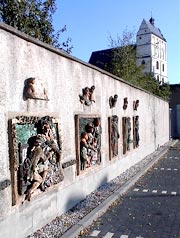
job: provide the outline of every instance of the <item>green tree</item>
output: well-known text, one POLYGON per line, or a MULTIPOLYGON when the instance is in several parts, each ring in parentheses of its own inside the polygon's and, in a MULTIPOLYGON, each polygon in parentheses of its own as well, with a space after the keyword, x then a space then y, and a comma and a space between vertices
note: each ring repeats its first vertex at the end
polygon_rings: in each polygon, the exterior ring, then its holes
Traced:
POLYGON ((59 43, 59 39, 62 33, 66 31, 66 25, 60 30, 56 32, 55 31, 52 23, 53 19, 53 15, 56 11, 56 7, 55 0, 48 0, 44 1, 42 0, 0 0, 0 21, 1 21, 31 36, 36 38, 41 41, 49 44, 54 46, 54 47, 62 49, 68 53, 71 53, 73 47, 71 45, 71 40, 69 37, 65 42, 59 43))
POLYGON ((139 78, 138 85, 139 86, 147 91, 148 91, 168 101, 169 100, 170 92, 170 88, 169 84, 160 84, 156 79, 151 73, 147 74, 144 74, 142 78, 139 78))
POLYGON ((134 37, 135 36, 134 32, 133 32, 126 30, 123 33, 122 37, 118 36, 117 35, 117 39, 113 39, 110 35, 109 38, 109 43, 110 41, 109 47, 111 47, 112 48, 111 53, 111 62, 105 65, 105 69, 115 75, 131 83, 132 84, 142 88, 156 95, 161 97, 166 100, 170 99, 169 98, 170 93, 170 89, 168 84, 165 84, 161 85, 150 72, 149 74, 143 72, 144 67, 143 65, 137 66, 136 61, 136 49, 134 37))
POLYGON ((111 55, 111 59, 112 57, 111 63, 106 65, 106 69, 115 75, 124 79, 129 82, 134 84, 137 85, 137 78, 138 80, 142 76, 142 72, 143 66, 139 66, 139 68, 136 64, 136 50, 134 40, 134 33, 126 30, 123 33, 122 37, 118 36, 116 40, 115 40, 110 36, 109 35, 109 40, 110 44, 108 46, 112 48, 111 55))

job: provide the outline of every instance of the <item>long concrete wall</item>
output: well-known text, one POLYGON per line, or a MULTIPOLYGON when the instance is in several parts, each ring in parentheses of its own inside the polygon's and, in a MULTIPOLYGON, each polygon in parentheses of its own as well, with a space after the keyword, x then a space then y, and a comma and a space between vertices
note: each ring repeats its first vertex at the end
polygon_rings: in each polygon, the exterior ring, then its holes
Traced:
POLYGON ((169 108, 168 103, 139 88, 134 87, 128 84, 124 81, 93 66, 79 60, 49 46, 33 39, 3 24, 0 24, 0 50, 1 54, 0 61, 0 167, 0 182, 7 181, 11 183, 0 189, 0 237, 18 238, 25 237, 47 223, 58 215, 62 214, 102 184, 114 178, 119 175, 127 169, 138 162, 164 144, 169 140, 169 108), (85 172, 78 175, 76 165, 74 164, 64 169, 65 178, 63 182, 32 198, 30 202, 26 201, 22 204, 12 205, 12 188, 10 159, 10 155, 11 149, 9 141, 9 132, 8 121, 18 116, 42 116, 49 115, 57 118, 60 122, 62 145, 62 162, 68 161, 76 158, 75 115, 98 115, 101 119, 102 130, 101 141, 101 164, 85 172), (130 150, 123 154, 122 124, 122 117, 132 117, 136 115, 139 115, 139 124, 140 144, 138 148, 134 149, 131 143, 130 150), (24 81, 31 76, 42 82, 47 90, 49 100, 35 100, 33 99, 23 100, 23 95, 24 81), (118 141, 119 153, 117 157, 109 160, 108 117, 116 114, 119 118, 118 124, 120 136, 118 141), (92 86, 95 85, 95 102, 91 106, 87 106, 80 103, 79 98, 83 88, 92 86), (109 103, 109 97, 118 94, 117 104, 114 108, 110 108, 109 103), (133 101, 139 100, 139 106, 137 111, 133 110, 133 101), (124 97, 128 97, 128 106, 126 110, 123 109, 124 97))

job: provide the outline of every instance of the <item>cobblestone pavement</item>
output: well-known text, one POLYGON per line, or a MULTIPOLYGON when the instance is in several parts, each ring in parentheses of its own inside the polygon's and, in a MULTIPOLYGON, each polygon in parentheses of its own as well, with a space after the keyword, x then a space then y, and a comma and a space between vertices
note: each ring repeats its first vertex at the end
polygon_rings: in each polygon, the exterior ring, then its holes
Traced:
POLYGON ((123 195, 111 205, 107 211, 87 228, 81 232, 81 238, 87 237, 90 238, 94 237, 99 238, 174 238, 172 237, 180 238, 180 141, 174 147, 170 148, 166 154, 144 175, 123 195))

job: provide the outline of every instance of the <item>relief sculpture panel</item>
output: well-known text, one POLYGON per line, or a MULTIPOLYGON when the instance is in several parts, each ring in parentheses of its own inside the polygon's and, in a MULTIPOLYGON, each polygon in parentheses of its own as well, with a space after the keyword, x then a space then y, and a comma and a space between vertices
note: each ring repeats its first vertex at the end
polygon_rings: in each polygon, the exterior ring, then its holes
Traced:
POLYGON ((113 115, 112 117, 109 117, 109 154, 110 160, 114 157, 118 156, 118 140, 120 137, 118 127, 118 123, 119 119, 117 115, 113 115))
POLYGON ((10 120, 9 130, 10 134, 11 169, 12 185, 12 191, 13 205, 20 203, 26 200, 30 201, 31 197, 45 191, 49 188, 56 184, 60 183, 64 177, 61 162, 61 147, 62 145, 60 137, 60 133, 59 122, 54 118, 48 116, 42 117, 29 117, 21 116, 10 120))
POLYGON ((123 144, 123 154, 127 154, 125 153, 130 150, 130 144, 132 143, 131 134, 131 118, 129 117, 123 117, 122 120, 122 128, 123 144))
POLYGON ((101 118, 95 115, 76 115, 75 118, 75 127, 76 133, 75 131, 76 137, 76 147, 77 167, 77 172, 78 174, 83 171, 89 168, 94 168, 92 167, 101 163, 101 135, 102 131, 101 126, 101 118))
POLYGON ((134 116, 133 119, 133 148, 135 148, 139 147, 140 136, 139 135, 139 116, 134 116))

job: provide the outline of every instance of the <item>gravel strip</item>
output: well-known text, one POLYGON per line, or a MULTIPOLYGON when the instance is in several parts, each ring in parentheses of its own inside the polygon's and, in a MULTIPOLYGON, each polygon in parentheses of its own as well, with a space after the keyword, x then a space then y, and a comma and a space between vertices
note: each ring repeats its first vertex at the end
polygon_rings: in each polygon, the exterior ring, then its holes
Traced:
POLYGON ((157 151, 156 151, 152 154, 146 157, 141 161, 128 169, 119 176, 109 182, 104 184, 97 189, 86 197, 86 199, 85 199, 78 203, 78 204, 68 211, 60 216, 57 217, 49 223, 45 225, 45 226, 38 230, 33 234, 30 235, 26 238, 55 238, 60 237, 69 229, 74 225, 78 223, 81 219, 100 204, 115 191, 142 169, 149 163, 153 160, 156 155, 158 154, 161 149, 157 151))

